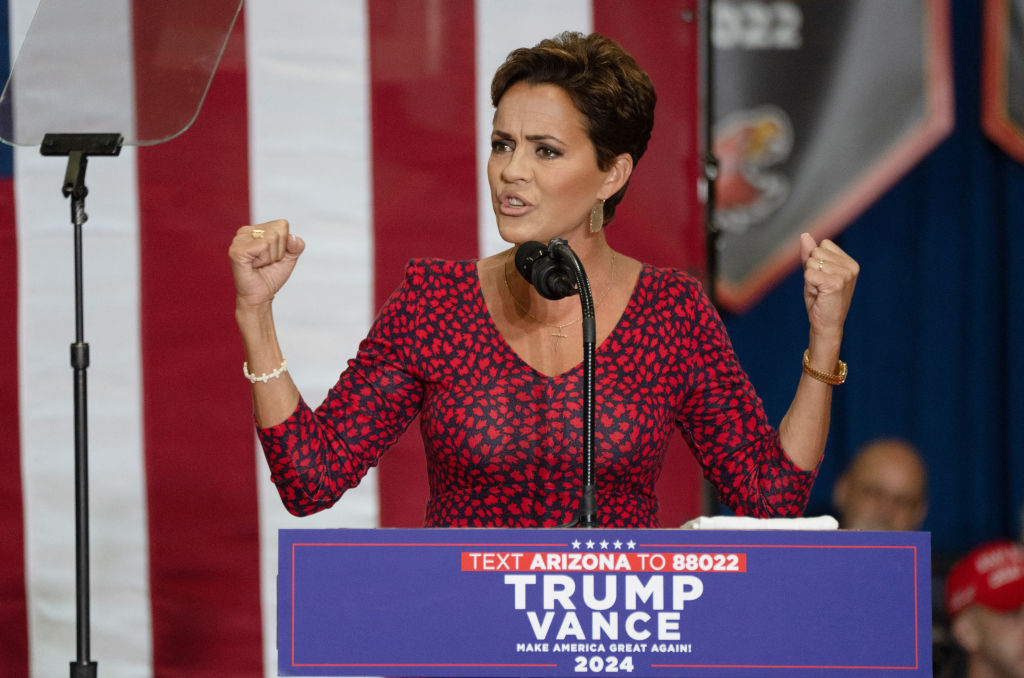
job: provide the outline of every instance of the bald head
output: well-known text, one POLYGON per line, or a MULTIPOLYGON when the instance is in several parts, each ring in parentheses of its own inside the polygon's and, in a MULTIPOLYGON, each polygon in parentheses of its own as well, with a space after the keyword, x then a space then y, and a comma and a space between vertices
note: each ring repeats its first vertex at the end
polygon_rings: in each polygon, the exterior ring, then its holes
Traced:
POLYGON ((915 448, 905 441, 894 439, 880 439, 865 445, 836 483, 833 494, 833 501, 838 511, 841 525, 845 529, 882 531, 895 530, 918 530, 923 523, 927 508, 927 474, 922 458, 915 448))

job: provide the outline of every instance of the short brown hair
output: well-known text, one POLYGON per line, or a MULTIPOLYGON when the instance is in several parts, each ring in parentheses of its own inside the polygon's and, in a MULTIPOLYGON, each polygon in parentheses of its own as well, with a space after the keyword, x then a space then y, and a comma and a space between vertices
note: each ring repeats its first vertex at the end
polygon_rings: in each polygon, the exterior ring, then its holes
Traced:
MULTIPOLYGON (((511 86, 521 81, 531 84, 553 84, 564 90, 585 119, 586 131, 596 150, 598 167, 606 171, 618 155, 629 152, 635 167, 647 147, 653 126, 656 93, 649 77, 617 43, 597 33, 564 32, 552 38, 543 40, 531 48, 520 48, 512 51, 495 73, 491 87, 491 102, 496 108, 501 98, 511 86)), ((605 223, 610 222, 629 182, 605 201, 605 223)))

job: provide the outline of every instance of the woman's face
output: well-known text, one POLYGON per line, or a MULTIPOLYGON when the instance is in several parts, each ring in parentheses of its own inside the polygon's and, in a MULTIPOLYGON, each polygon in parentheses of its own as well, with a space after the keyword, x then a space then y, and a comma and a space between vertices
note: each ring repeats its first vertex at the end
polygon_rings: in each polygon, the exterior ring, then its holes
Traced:
POLYGON ((490 153, 487 170, 492 202, 500 235, 505 241, 516 244, 532 240, 546 242, 555 237, 571 240, 573 236, 587 232, 590 210, 597 200, 614 194, 609 179, 612 172, 599 170, 595 149, 584 128, 583 117, 564 90, 552 84, 535 85, 519 82, 509 88, 499 101, 494 117, 490 153))

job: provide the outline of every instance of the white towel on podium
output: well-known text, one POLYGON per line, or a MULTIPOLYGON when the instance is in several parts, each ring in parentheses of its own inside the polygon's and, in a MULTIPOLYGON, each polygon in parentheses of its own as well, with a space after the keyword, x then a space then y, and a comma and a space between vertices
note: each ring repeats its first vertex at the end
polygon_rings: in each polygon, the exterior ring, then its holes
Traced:
POLYGON ((785 518, 760 518, 732 516, 702 516, 688 521, 681 526, 684 529, 746 530, 833 530, 838 529, 838 522, 833 516, 825 516, 785 518))

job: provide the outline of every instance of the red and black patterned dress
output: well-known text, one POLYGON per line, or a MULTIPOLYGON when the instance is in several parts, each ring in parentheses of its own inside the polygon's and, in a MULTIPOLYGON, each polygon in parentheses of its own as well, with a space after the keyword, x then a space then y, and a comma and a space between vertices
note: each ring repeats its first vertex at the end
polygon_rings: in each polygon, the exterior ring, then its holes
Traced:
MULTIPOLYGON (((581 483, 582 364, 554 378, 538 373, 517 356, 499 333, 483 300, 475 261, 415 260, 409 264, 404 283, 384 306, 354 359, 315 412, 303 401, 284 423, 258 431, 273 477, 286 509, 301 516, 332 506, 348 488, 354 487, 420 412, 429 476, 429 500, 424 523, 428 526, 544 527, 566 524, 577 510, 581 483)), ((620 321, 596 352, 595 441, 598 521, 608 527, 657 527, 654 487, 673 430, 680 429, 722 501, 739 514, 763 517, 801 515, 816 473, 801 471, 788 460, 745 373, 741 370, 721 322, 696 280, 678 271, 645 265, 620 321)))

